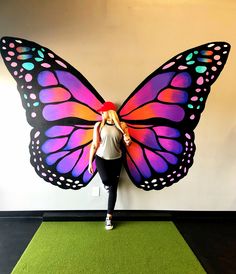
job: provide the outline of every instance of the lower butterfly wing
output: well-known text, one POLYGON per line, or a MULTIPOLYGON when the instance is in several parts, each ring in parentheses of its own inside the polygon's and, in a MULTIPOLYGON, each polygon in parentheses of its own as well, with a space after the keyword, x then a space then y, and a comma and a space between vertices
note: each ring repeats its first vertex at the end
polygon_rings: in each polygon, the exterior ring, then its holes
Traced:
POLYGON ((212 84, 216 80, 223 68, 226 62, 230 48, 229 44, 222 42, 216 42, 203 45, 186 51, 176 56, 167 62, 144 80, 128 98, 119 110, 120 119, 128 124, 130 133, 133 143, 127 150, 125 157, 125 167, 131 179, 136 186, 145 190, 159 189, 177 182, 186 175, 193 162, 193 158, 195 150, 194 139, 194 129, 198 123, 212 84))
POLYGON ((95 110, 101 107, 104 101, 98 93, 92 86, 79 72, 49 49, 27 40, 9 37, 3 37, 1 40, 1 53, 7 68, 16 81, 18 90, 21 96, 23 106, 26 112, 27 121, 33 128, 31 134, 30 150, 31 156, 31 162, 39 176, 48 182, 63 188, 68 188, 77 189, 87 185, 95 174, 91 175, 87 173, 89 148, 92 141, 92 129, 94 124, 102 118, 95 110))
MULTIPOLYGON (((91 142, 93 131, 93 127, 89 126, 73 125, 74 126, 64 125, 50 127, 46 130, 34 129, 31 132, 30 152, 31 156, 31 163, 34 167, 38 175, 46 181, 65 189, 79 189, 86 186, 96 174, 91 174, 88 172, 89 152, 89 146, 91 142)), ((93 162, 93 168, 96 170, 95 162, 93 162)))
POLYGON ((132 145, 126 148, 126 152, 124 155, 124 164, 129 176, 136 186, 145 190, 153 190, 151 189, 159 190, 167 186, 169 186, 178 181, 186 175, 193 162, 193 157, 195 152, 194 133, 190 131, 181 131, 172 126, 162 126, 144 125, 140 128, 130 124, 128 129, 133 140, 132 145))

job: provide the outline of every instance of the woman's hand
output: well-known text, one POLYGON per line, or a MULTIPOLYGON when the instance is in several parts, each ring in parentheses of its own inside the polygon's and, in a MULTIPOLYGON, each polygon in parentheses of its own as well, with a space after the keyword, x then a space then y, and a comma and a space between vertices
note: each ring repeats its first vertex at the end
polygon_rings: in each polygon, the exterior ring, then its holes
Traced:
POLYGON ((129 135, 125 134, 123 136, 124 143, 125 141, 126 146, 129 146, 132 142, 132 141, 129 135))
POLYGON ((92 163, 89 163, 88 170, 90 174, 93 174, 94 173, 94 169, 93 168, 92 163))

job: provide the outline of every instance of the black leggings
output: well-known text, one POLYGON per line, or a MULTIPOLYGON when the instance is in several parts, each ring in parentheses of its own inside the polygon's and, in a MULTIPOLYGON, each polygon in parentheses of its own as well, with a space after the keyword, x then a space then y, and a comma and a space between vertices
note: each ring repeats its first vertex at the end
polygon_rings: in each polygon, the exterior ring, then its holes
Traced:
POLYGON ((96 164, 98 172, 104 185, 109 187, 108 206, 107 214, 113 214, 117 196, 117 190, 120 174, 122 163, 122 162, 121 158, 113 160, 106 160, 96 155, 96 164))

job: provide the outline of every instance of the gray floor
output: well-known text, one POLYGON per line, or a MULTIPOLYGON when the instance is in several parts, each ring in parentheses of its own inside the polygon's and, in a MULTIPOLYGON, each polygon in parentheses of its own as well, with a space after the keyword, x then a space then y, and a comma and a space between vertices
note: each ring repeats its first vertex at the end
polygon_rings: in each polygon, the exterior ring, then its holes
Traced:
POLYGON ((21 256, 28 244, 37 230, 41 223, 41 219, 22 219, 18 218, 6 219, 2 218, 0 221, 0 274, 9 274, 13 269, 15 265, 21 256))

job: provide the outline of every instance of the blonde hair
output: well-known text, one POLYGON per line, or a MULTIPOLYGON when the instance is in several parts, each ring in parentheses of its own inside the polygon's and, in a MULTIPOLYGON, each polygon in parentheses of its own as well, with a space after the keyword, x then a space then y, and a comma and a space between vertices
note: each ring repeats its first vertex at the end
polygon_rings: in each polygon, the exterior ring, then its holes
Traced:
MULTIPOLYGON (((123 135, 124 133, 124 132, 120 125, 120 121, 118 116, 116 112, 117 111, 112 110, 108 110, 107 113, 108 113, 108 117, 113 120, 113 121, 115 125, 122 133, 123 135)), ((105 125, 106 121, 106 119, 103 119, 100 125, 100 132, 102 128, 105 125)))

